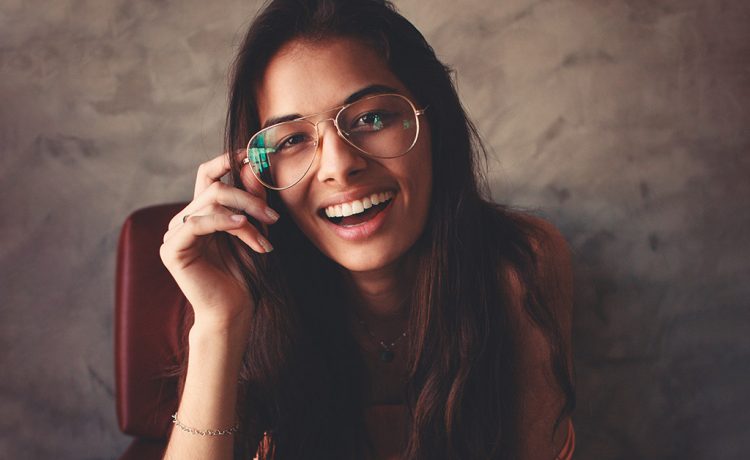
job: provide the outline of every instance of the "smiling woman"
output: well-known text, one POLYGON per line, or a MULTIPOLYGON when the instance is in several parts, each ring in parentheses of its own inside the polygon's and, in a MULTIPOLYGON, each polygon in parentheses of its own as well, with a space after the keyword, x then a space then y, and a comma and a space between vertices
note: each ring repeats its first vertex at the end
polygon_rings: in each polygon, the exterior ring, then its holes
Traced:
POLYGON ((551 225, 488 202, 476 156, 484 152, 471 124, 466 118, 448 74, 420 33, 386 2, 371 0, 271 0, 251 25, 235 63, 226 134, 227 153, 199 167, 193 202, 172 219, 161 250, 162 259, 194 308, 181 399, 166 456, 170 458, 302 458, 381 459, 570 458, 574 434, 569 419, 574 403, 570 356, 570 268, 565 242, 551 225), (230 173, 234 187, 219 181, 230 173))
MULTIPOLYGON (((374 49, 358 40, 332 37, 313 41, 297 39, 284 45, 269 62, 257 87, 258 120, 297 118, 302 114, 323 114, 305 116, 305 121, 313 121, 319 141, 309 144, 312 163, 307 175, 294 186, 281 191, 279 195, 284 207, 305 236, 326 256, 351 272, 369 272, 391 266, 413 246, 425 226, 432 187, 432 176, 429 121, 419 131, 418 116, 411 101, 414 97, 390 69, 384 58, 374 49), (370 119, 374 113, 379 117, 380 129, 363 136, 353 125, 370 119), (373 196, 378 204, 363 218, 351 218, 355 208, 364 207, 362 200, 369 198, 371 204, 373 196), (325 215, 326 208, 341 206, 342 221, 334 222, 325 215), (400 120, 383 125, 384 108, 400 120), (327 118, 338 109, 335 123, 329 123, 327 118), (310 75, 314 75, 314 85, 307 84, 310 75), (347 100, 351 105, 339 109, 347 100)), ((292 155, 289 161, 298 161, 297 155, 292 155)))

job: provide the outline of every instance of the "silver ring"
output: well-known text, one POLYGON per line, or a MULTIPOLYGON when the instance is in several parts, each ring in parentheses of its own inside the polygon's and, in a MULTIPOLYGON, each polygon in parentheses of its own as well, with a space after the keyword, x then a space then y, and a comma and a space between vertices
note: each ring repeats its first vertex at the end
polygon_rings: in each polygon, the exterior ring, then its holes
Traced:
POLYGON ((182 217, 182 222, 185 223, 186 223, 187 219, 189 218, 190 214, 187 214, 182 217))

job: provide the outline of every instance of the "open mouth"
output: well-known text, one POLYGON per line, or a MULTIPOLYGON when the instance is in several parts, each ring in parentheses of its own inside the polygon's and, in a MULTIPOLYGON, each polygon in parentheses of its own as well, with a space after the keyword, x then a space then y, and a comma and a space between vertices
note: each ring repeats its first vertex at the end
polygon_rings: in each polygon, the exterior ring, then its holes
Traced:
POLYGON ((391 191, 375 193, 360 200, 356 200, 346 203, 330 206, 320 211, 322 216, 334 224, 345 227, 355 226, 361 224, 370 220, 385 209, 391 202, 395 194, 391 191))

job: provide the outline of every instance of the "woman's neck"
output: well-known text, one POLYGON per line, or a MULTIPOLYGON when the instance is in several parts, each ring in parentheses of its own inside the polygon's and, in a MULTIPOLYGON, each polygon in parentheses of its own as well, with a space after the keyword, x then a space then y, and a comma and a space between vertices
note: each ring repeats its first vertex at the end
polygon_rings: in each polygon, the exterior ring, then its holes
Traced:
POLYGON ((353 302, 353 312, 358 318, 367 323, 368 327, 374 332, 378 330, 385 333, 394 328, 402 330, 408 320, 409 309, 408 302, 413 284, 414 278, 413 260, 407 259, 373 271, 363 272, 345 272, 345 276, 353 302))

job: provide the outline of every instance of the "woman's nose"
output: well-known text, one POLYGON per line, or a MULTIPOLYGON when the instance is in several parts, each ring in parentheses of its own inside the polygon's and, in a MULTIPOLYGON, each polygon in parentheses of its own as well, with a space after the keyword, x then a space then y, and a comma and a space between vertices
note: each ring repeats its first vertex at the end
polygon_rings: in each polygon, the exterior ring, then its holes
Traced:
POLYGON ((319 148, 318 166, 316 177, 321 183, 348 184, 352 178, 360 174, 367 166, 367 160, 352 146, 340 137, 333 123, 322 122, 317 125, 319 140, 318 150, 319 148))

